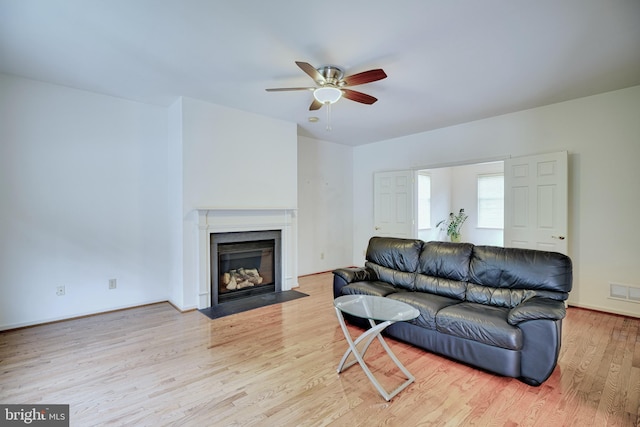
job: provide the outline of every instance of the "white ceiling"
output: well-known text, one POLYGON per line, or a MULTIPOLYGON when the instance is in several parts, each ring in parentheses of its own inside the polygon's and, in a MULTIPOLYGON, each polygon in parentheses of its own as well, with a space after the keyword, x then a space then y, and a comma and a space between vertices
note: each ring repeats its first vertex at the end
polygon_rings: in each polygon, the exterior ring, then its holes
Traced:
POLYGON ((0 0, 0 72, 154 104, 168 105, 181 95, 298 123, 299 134, 349 145, 378 141, 640 84, 640 0, 371 0, 367 1, 239 0, 0 0), (294 64, 297 59, 318 66, 328 64, 340 66, 349 74, 382 67, 389 78, 353 88, 377 97, 380 101, 370 106, 342 99, 332 108, 332 132, 325 131, 325 108, 314 113, 307 111, 313 95, 307 91, 266 93, 265 88, 313 85, 313 81, 294 64), (309 116, 319 116, 319 123, 309 123, 309 116))

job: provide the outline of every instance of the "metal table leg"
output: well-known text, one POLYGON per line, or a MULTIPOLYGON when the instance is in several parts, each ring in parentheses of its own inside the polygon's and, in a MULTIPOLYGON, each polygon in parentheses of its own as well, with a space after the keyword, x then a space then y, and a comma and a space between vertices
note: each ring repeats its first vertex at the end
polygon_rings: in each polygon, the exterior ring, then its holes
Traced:
POLYGON ((384 329, 395 322, 393 321, 387 321, 377 324, 373 320, 369 319, 371 327, 361 335, 354 341, 350 335, 342 313, 337 307, 336 309, 337 316, 343 332, 348 343, 349 347, 344 354, 337 368, 337 372, 340 373, 357 363, 359 363, 367 376, 386 401, 389 401, 401 391, 403 390, 415 380, 414 376, 405 368, 388 346, 381 334, 384 329), (377 338, 389 356, 395 364, 408 379, 391 392, 387 392, 380 384, 371 371, 364 360, 365 354, 374 338, 377 338), (349 363, 346 363, 347 359, 352 354, 356 358, 349 363), (364 343, 360 352, 357 347, 360 343, 364 343))

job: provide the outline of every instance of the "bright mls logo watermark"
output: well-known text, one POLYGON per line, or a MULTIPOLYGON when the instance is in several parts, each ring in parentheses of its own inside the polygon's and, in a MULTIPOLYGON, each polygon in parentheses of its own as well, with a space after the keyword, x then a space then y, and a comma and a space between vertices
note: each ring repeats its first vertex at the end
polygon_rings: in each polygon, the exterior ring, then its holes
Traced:
POLYGON ((27 425, 41 427, 69 427, 69 405, 27 405, 5 404, 0 404, 0 427, 8 426, 23 426, 27 425))

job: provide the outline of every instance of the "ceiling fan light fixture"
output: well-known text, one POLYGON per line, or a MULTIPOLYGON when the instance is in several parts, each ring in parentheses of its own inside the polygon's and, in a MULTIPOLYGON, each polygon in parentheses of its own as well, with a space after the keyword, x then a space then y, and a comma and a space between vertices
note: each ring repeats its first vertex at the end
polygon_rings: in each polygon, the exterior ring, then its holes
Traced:
POLYGON ((314 98, 319 102, 323 104, 332 104, 338 101, 342 96, 342 91, 335 87, 329 86, 325 86, 315 89, 313 92, 314 98))

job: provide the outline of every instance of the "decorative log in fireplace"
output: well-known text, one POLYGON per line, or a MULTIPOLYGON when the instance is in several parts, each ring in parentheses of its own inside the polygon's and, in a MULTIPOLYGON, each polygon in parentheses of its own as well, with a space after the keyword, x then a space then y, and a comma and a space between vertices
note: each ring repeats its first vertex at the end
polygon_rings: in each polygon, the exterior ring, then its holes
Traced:
POLYGON ((212 305, 249 296, 281 290, 279 279, 280 261, 280 231, 257 231, 252 232, 215 233, 211 235, 212 305))
POLYGON ((241 268, 237 270, 231 270, 228 272, 223 273, 221 281, 227 290, 233 290, 256 286, 262 284, 264 280, 257 269, 247 269, 241 268))

